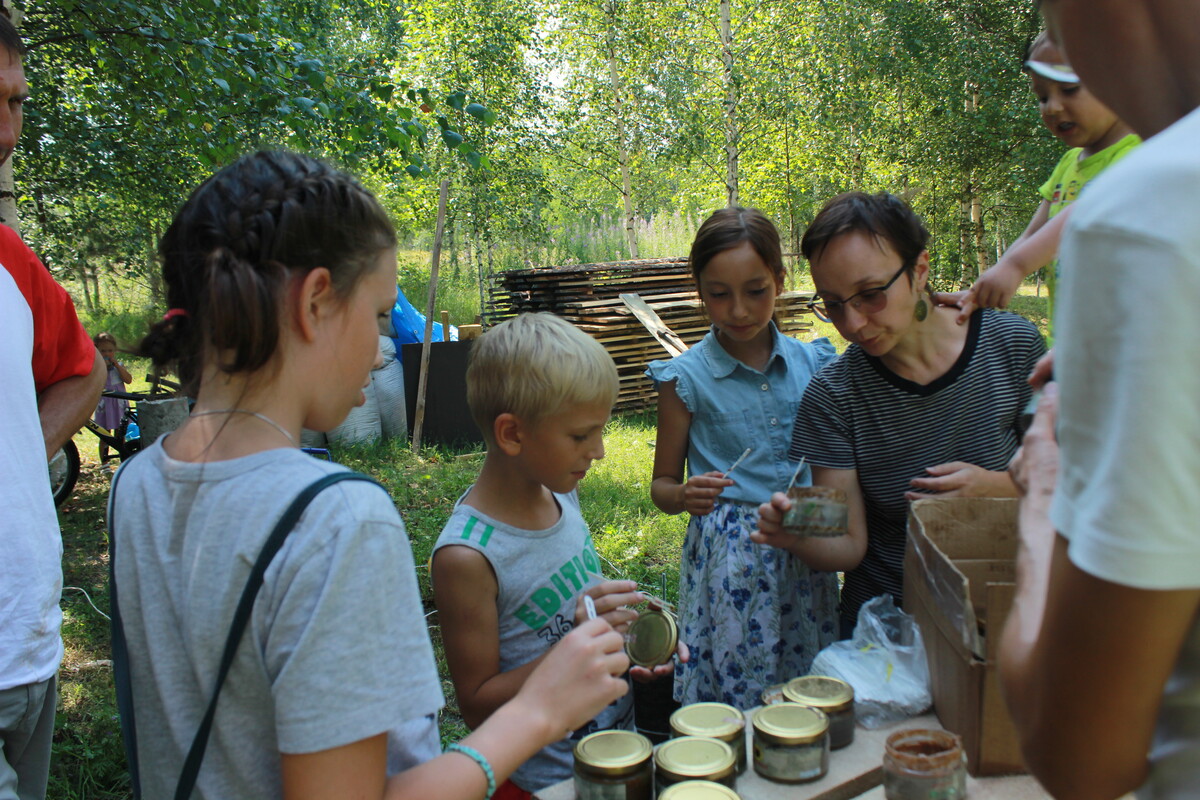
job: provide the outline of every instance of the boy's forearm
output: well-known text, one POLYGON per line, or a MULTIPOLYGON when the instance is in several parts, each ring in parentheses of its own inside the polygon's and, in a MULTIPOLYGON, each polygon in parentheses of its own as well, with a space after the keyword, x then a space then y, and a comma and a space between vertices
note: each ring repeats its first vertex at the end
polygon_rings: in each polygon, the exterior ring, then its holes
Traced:
POLYGON ((516 696, 528 678, 545 657, 545 652, 533 660, 511 670, 499 673, 486 680, 473 692, 458 691, 458 699, 464 722, 473 730, 477 728, 502 706, 516 696))

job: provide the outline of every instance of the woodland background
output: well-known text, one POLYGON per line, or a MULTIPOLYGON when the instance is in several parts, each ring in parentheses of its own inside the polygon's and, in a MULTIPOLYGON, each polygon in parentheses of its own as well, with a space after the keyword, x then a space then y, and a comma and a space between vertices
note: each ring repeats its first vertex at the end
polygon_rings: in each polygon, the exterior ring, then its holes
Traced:
POLYGON ((401 284, 424 297, 439 179, 452 181, 439 303, 461 321, 478 312, 487 276, 514 267, 685 254, 694 229, 709 212, 732 202, 761 208, 778 222, 788 253, 795 253, 805 226, 826 199, 845 189, 888 190, 908 196, 933 230, 932 263, 940 286, 968 284, 1024 227, 1038 203, 1036 190, 1062 149, 1042 126, 1020 62, 1039 24, 1029 0, 192 0, 183 5, 169 0, 34 0, 18 4, 32 95, 14 165, 18 213, 23 235, 75 297, 86 321, 132 343, 163 304, 154 258, 155 241, 189 190, 215 169, 253 148, 285 146, 324 156, 355 172, 384 200, 402 233, 401 284))

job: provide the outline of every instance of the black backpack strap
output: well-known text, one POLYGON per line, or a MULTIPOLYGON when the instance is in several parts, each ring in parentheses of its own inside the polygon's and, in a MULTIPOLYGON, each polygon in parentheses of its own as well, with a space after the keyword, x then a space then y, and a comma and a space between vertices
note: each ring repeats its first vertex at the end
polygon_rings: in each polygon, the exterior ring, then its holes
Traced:
MULTIPOLYGON (((188 753, 175 792, 175 800, 187 800, 192 793, 207 745, 221 689, 231 667, 239 644, 249 620, 267 568, 309 504, 316 495, 332 484, 348 480, 364 481, 380 485, 369 476, 353 472, 337 472, 325 476, 306 487, 283 513, 265 543, 248 577, 230 626, 211 698, 188 753)), ((137 765, 136 730, 127 649, 119 614, 113 553, 115 546, 110 546, 110 599, 113 615, 114 676, 117 684, 118 705, 135 798, 140 797, 140 783, 137 765)), ((110 544, 112 540, 112 515, 116 485, 115 479, 110 501, 110 544)))
POLYGON ((137 751, 137 741, 128 653, 119 607, 117 583, 115 577, 115 557, 116 545, 114 536, 115 526, 114 521, 116 489, 123 470, 118 470, 113 480, 108 502, 109 584, 111 623, 111 642, 114 680, 122 738, 127 759, 133 798, 137 800, 141 798, 137 751))

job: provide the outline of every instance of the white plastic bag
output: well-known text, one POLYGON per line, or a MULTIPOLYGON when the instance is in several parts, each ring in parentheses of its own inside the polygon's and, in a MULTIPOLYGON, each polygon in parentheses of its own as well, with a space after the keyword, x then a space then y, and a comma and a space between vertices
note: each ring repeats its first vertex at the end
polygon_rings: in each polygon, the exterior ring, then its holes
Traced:
POLYGON ((822 650, 814 660, 810 674, 837 677, 854 687, 857 722, 868 728, 875 728, 923 713, 931 706, 929 670, 920 630, 913 617, 896 608, 891 595, 882 595, 862 605, 852 640, 836 642, 822 650))
POLYGON ((335 446, 377 441, 383 436, 378 403, 373 383, 369 382, 362 388, 365 399, 364 404, 352 409, 345 420, 326 435, 328 443, 335 446))
POLYGON ((371 379, 376 391, 383 439, 407 438, 408 434, 405 398, 405 378, 403 368, 397 357, 395 345, 390 338, 381 335, 380 346, 383 357, 383 366, 372 371, 371 379))

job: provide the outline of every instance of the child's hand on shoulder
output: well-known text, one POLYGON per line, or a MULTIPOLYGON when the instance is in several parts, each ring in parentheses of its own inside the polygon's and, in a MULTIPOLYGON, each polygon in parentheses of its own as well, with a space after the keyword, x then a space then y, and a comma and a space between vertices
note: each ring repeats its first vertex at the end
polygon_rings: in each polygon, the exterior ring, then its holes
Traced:
POLYGON ((575 614, 575 624, 580 625, 589 619, 584 596, 591 597, 597 617, 604 619, 619 633, 623 634, 638 615, 637 610, 628 607, 645 601, 645 595, 637 589, 637 582, 630 580, 608 580, 591 587, 578 596, 575 614))
POLYGON ((715 501, 725 488, 734 484, 734 480, 726 478, 723 472, 714 471, 695 476, 691 476, 683 486, 683 505, 685 511, 695 516, 702 516, 711 512, 715 507, 715 501))
POLYGON ((1012 259, 1001 258, 997 263, 985 271, 970 289, 965 292, 947 293, 936 293, 934 297, 939 304, 956 306, 961 310, 955 322, 961 325, 965 323, 977 308, 1006 308, 1026 276, 1012 259), (951 298, 955 298, 956 302, 947 302, 951 298))

